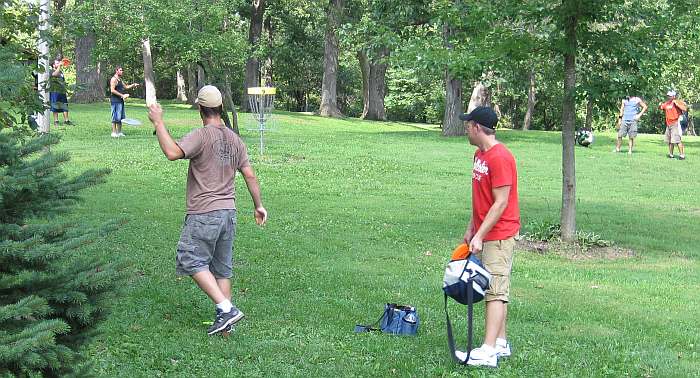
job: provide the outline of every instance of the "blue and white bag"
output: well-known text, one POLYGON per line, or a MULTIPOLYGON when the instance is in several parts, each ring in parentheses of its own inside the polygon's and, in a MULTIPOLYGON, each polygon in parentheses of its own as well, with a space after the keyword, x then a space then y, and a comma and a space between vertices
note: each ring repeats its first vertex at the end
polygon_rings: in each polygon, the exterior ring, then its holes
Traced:
POLYGON ((473 332, 472 328, 473 320, 473 304, 483 300, 490 283, 491 275, 483 266, 480 260, 474 255, 470 253, 469 246, 465 244, 461 244, 454 251, 451 259, 447 265, 443 280, 444 302, 446 318, 448 339, 448 344, 453 360, 461 364, 467 364, 472 347, 473 332), (450 320, 447 308, 447 300, 448 296, 460 303, 467 305, 468 317, 468 329, 466 359, 459 358, 456 354, 456 349, 450 320))

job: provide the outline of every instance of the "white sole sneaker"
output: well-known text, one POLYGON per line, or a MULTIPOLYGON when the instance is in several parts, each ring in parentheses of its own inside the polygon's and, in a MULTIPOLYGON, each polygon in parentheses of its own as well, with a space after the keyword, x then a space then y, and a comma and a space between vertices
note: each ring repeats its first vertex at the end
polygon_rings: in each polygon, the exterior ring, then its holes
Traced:
POLYGON ((511 350, 510 345, 506 345, 505 347, 497 346, 496 348, 497 352, 497 356, 498 358, 505 357, 510 357, 511 355, 511 350))
POLYGON ((474 366, 482 366, 491 368, 495 368, 497 367, 498 359, 494 356, 493 358, 485 359, 476 359, 470 358, 468 362, 467 360, 467 365, 474 366))

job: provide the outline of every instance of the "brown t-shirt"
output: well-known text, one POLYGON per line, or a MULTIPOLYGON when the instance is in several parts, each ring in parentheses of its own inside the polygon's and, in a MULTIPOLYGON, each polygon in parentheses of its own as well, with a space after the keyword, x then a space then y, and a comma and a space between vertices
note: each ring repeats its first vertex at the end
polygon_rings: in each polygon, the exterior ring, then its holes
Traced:
POLYGON ((222 209, 235 209, 235 189, 234 182, 236 171, 250 165, 245 144, 237 134, 222 125, 207 125, 192 131, 186 135, 177 143, 183 151, 186 159, 190 159, 187 182, 187 214, 199 214, 222 209))

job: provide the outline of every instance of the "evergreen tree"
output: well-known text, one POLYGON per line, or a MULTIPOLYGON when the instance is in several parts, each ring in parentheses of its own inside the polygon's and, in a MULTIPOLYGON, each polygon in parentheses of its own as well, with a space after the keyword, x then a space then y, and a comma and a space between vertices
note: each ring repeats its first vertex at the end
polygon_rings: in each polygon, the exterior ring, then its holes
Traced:
POLYGON ((60 168, 68 161, 67 153, 53 153, 50 147, 59 142, 59 137, 50 134, 39 135, 27 125, 27 115, 42 108, 36 97, 35 84, 31 72, 37 66, 26 64, 36 57, 32 47, 25 46, 26 36, 31 34, 30 18, 20 12, 6 12, 14 3, 20 11, 20 2, 3 2, 3 21, 0 25, 0 311, 0 376, 55 376, 74 373, 80 359, 80 348, 92 337, 95 325, 105 316, 105 301, 113 292, 122 275, 119 264, 105 261, 101 256, 83 256, 78 253, 80 247, 102 236, 117 225, 112 223, 96 228, 62 221, 59 216, 66 213, 79 199, 78 193, 83 189, 104 181, 107 170, 89 170, 75 177, 67 177, 60 168))

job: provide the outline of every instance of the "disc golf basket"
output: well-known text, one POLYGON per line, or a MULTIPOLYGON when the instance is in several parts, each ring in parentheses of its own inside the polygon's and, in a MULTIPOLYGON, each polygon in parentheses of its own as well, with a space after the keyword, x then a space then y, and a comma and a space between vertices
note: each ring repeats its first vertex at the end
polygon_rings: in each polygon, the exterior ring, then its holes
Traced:
POLYGON ((272 87, 252 87, 248 89, 248 98, 251 111, 254 118, 258 123, 258 128, 250 130, 258 131, 260 135, 260 155, 262 155, 264 151, 264 134, 266 130, 266 123, 270 118, 272 114, 274 98, 276 93, 276 88, 272 87))

